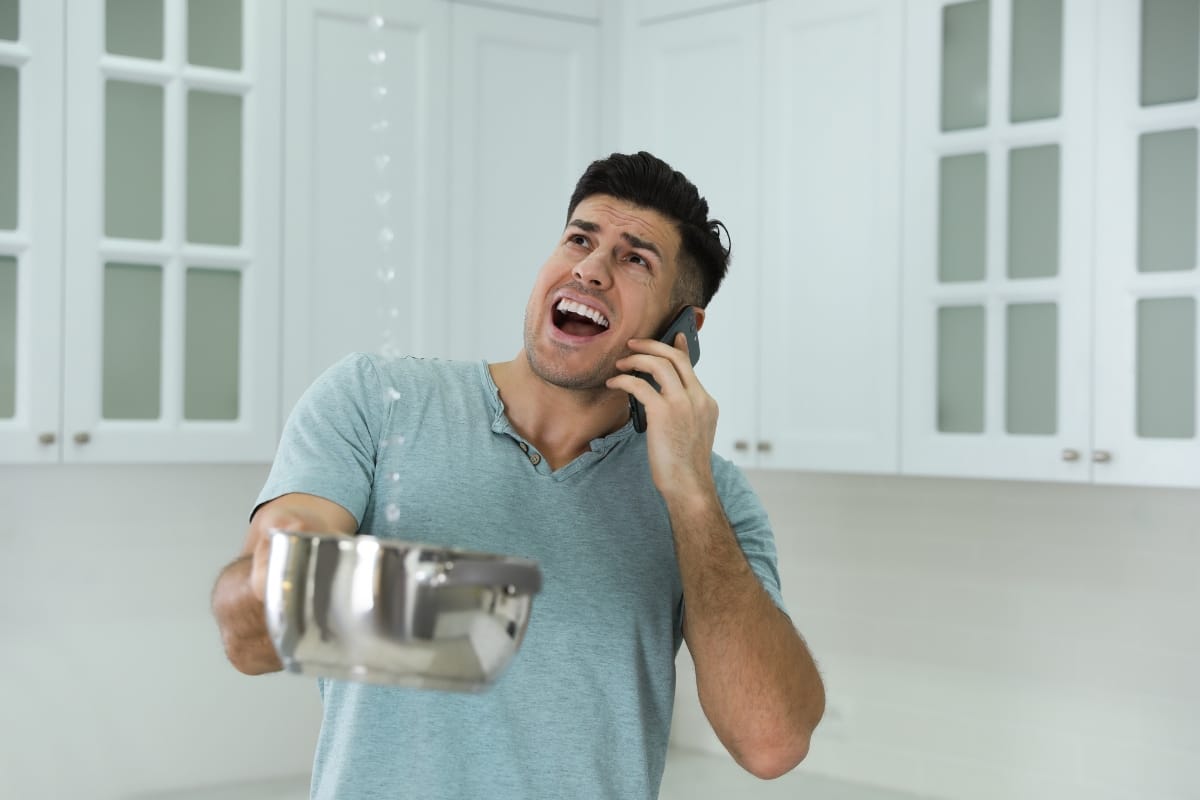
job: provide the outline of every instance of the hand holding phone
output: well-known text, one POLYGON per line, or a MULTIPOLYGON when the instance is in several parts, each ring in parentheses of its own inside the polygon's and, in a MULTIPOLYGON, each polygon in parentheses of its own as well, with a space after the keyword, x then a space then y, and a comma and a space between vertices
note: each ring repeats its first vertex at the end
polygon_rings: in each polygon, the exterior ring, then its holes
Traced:
MULTIPOLYGON (((669 324, 666 331, 657 339, 673 347, 677 333, 683 332, 686 338, 691 363, 694 367, 698 361, 700 352, 694 307, 690 305, 684 307, 669 324)), ((629 398, 630 408, 635 430, 640 433, 645 432, 647 423, 644 405, 631 394, 629 398)), ((645 380, 657 391, 662 391, 658 383, 648 374, 633 370, 632 374, 645 380)))

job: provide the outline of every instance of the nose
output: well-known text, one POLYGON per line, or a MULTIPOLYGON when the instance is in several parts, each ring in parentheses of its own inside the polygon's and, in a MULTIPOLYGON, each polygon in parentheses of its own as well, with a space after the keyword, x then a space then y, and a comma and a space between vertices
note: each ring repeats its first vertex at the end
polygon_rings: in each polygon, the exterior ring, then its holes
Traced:
POLYGON ((603 252, 599 247, 590 252, 587 256, 576 263, 573 270, 574 277, 579 281, 591 287, 599 289, 607 289, 611 282, 611 266, 608 253, 603 252))

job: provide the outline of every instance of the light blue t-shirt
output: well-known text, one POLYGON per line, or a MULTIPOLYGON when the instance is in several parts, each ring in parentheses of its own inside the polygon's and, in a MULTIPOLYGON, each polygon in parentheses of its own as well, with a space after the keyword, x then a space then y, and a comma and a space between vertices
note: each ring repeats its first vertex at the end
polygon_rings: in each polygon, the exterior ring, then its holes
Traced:
MULTIPOLYGON (((544 577, 521 649, 495 684, 479 695, 320 680, 325 713, 314 762, 312 797, 323 800, 368 798, 561 800, 656 798, 663 772, 675 687, 674 657, 681 642, 682 588, 666 506, 652 483, 644 438, 629 425, 591 442, 590 450, 555 472, 512 428, 486 364, 405 358, 390 360, 356 353, 327 370, 302 397, 286 426, 275 462, 258 504, 290 492, 310 493, 337 502, 356 517, 360 533, 530 558, 538 561, 544 577)), ((722 504, 755 575, 782 609, 774 543, 765 512, 739 469, 714 454, 713 468, 722 504)))

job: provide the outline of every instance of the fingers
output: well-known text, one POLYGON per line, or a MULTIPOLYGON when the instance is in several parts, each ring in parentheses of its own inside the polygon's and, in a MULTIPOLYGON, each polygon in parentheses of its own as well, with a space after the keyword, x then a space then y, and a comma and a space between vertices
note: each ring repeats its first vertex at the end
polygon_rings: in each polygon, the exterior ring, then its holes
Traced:
POLYGON ((628 346, 634 353, 617 361, 615 366, 622 371, 640 371, 651 375, 665 392, 668 386, 690 387, 697 382, 688 353, 686 336, 681 333, 676 336, 675 347, 656 340, 644 339, 629 339, 628 346))

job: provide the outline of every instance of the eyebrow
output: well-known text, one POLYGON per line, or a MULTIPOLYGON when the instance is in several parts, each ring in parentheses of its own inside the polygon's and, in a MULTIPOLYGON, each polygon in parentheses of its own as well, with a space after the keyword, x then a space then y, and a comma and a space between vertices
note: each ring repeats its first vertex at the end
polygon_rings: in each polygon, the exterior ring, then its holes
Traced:
MULTIPOLYGON (((633 247, 650 251, 660 260, 664 259, 660 248, 652 242, 640 238, 628 233, 622 233, 621 237, 633 247)), ((568 223, 568 227, 575 227, 586 232, 595 233, 600 231, 600 226, 596 223, 589 221, 579 219, 575 219, 568 223)))

